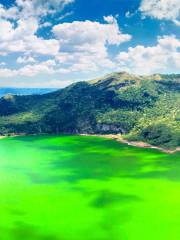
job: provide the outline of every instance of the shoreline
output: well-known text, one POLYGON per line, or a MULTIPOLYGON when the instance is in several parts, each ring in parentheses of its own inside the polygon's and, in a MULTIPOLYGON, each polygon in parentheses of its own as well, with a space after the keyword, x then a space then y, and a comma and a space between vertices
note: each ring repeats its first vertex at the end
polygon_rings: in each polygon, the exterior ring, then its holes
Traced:
POLYGON ((9 137, 7 136, 0 136, 0 139, 3 139, 9 137))
POLYGON ((127 145, 136 147, 143 148, 155 149, 165 153, 172 154, 177 152, 180 151, 180 147, 176 148, 175 150, 165 149, 161 147, 157 146, 154 146, 150 144, 144 142, 138 141, 129 141, 123 138, 122 135, 118 134, 117 135, 115 134, 104 134, 106 135, 98 134, 79 134, 82 136, 94 136, 104 138, 112 139, 122 143, 127 144, 127 145))
MULTIPOLYGON (((129 141, 123 138, 121 134, 88 134, 75 134, 73 135, 82 136, 92 136, 104 138, 115 140, 122 143, 127 144, 127 145, 136 147, 143 148, 155 149, 165 153, 172 154, 180 151, 180 147, 177 147, 175 150, 165 149, 161 147, 152 145, 145 142, 139 141, 129 141)), ((6 136, 0 136, 0 140, 5 138, 12 137, 25 136, 29 136, 31 135, 21 134, 12 134, 14 135, 6 136)), ((36 134, 32 134, 31 136, 36 136, 36 134)), ((58 135, 60 135, 59 133, 58 135)))

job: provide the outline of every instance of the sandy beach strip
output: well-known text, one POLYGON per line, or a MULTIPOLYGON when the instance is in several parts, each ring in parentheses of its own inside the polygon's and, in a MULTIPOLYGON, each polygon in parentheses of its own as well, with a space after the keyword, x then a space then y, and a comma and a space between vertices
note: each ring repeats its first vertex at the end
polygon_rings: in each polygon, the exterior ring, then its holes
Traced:
POLYGON ((122 135, 118 134, 117 135, 115 134, 104 134, 106 135, 98 134, 79 134, 82 136, 93 136, 107 138, 116 140, 122 143, 124 143, 128 145, 142 148, 147 148, 156 149, 166 153, 172 154, 178 151, 180 151, 180 147, 176 148, 175 150, 165 149, 161 147, 157 146, 154 146, 150 144, 144 142, 138 141, 129 141, 123 138, 122 135))

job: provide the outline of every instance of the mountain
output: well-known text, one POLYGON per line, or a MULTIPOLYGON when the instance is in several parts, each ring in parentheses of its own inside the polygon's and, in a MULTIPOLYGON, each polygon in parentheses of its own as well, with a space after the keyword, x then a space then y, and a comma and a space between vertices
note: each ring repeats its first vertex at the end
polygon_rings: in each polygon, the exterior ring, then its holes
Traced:
POLYGON ((10 88, 0 88, 0 97, 2 97, 8 94, 17 95, 29 95, 40 94, 44 94, 55 91, 56 90, 58 89, 52 88, 14 88, 8 87, 10 88))
POLYGON ((103 134, 112 133, 122 133, 126 139, 143 141, 166 148, 173 149, 180 145, 180 74, 163 75, 159 74, 149 76, 133 75, 123 72, 106 75, 102 78, 97 79, 87 82, 81 82, 73 84, 63 89, 51 93, 40 95, 19 96, 7 95, 0 99, 0 134, 24 134, 55 133, 65 133, 69 134, 86 133, 92 134, 97 133, 103 134))

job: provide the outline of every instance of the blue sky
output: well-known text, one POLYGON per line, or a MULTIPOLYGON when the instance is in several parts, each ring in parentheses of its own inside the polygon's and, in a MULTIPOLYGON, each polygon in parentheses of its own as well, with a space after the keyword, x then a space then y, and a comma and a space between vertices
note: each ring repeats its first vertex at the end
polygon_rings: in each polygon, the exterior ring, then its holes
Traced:
POLYGON ((119 71, 126 71, 135 74, 176 73, 180 73, 180 0, 90 0, 92 1, 83 0, 0 0, 0 86, 35 87, 63 87, 73 82, 95 78, 108 73, 119 71))

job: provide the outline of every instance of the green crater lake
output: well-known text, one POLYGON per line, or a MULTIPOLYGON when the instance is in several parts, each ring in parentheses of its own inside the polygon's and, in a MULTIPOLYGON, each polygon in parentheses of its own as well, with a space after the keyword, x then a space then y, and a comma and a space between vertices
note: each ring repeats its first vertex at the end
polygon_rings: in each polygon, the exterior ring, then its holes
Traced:
POLYGON ((25 137, 7 138, 0 140, 0 240, 157 240, 180 240, 180 153, 172 154, 166 154, 156 150, 131 147, 117 142, 113 140, 95 137, 77 136, 33 136, 25 137))

